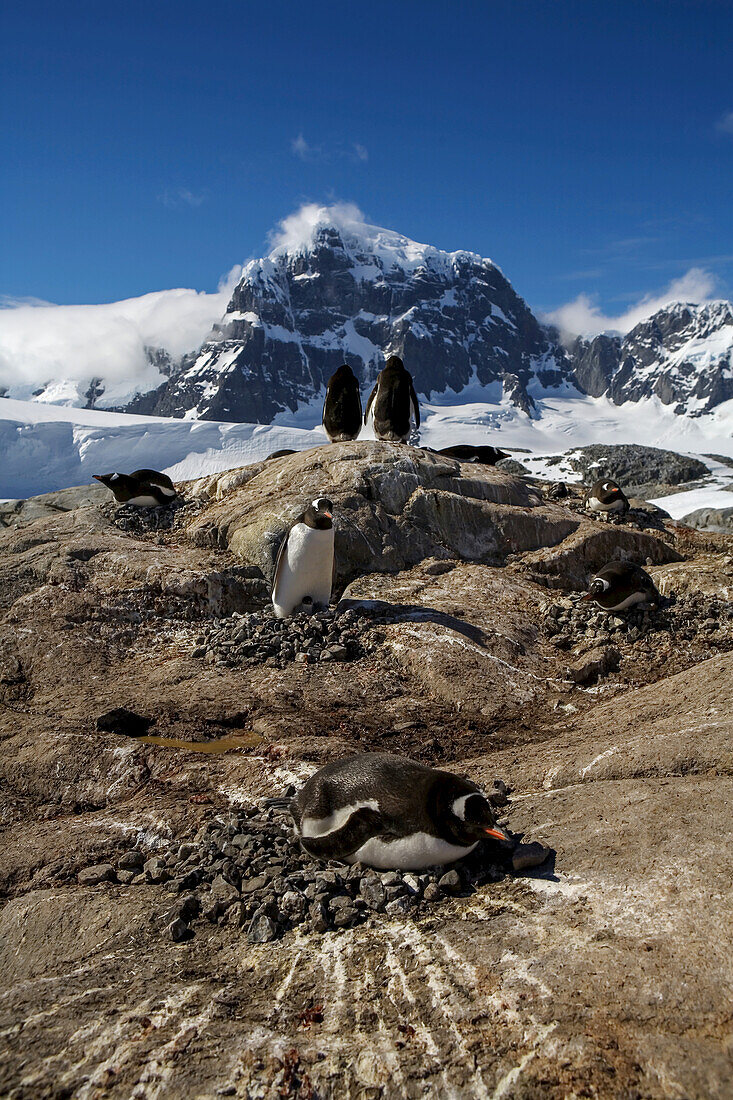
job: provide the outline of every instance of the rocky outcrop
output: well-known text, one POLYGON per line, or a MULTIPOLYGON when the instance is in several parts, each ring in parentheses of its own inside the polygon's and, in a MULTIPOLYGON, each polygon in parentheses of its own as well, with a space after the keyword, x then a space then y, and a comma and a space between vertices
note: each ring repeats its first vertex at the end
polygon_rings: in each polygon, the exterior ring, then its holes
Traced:
POLYGON ((729 508, 704 508, 698 509, 684 516, 681 522, 700 530, 729 534, 733 532, 733 505, 729 508))
POLYGON ((0 942, 5 1044, 0 1076, 2 1095, 261 1095, 504 1096, 633 1095, 724 1097, 732 1087, 727 1053, 729 949, 719 930, 731 920, 730 842, 731 706, 730 539, 661 523, 652 534, 631 523, 608 524, 542 498, 527 482, 503 471, 387 443, 332 445, 184 485, 185 502, 168 517, 130 518, 80 492, 78 507, 48 515, 28 501, 0 536, 0 796, 2 819, 0 942), (393 881, 324 868, 326 911, 306 911, 305 878, 283 893, 283 870, 300 874, 279 833, 258 875, 241 875, 242 843, 261 859, 253 800, 282 793, 328 759, 369 748, 398 752, 464 773, 491 790, 499 777, 514 790, 501 811, 510 830, 554 850, 553 861, 520 875, 497 867, 484 877, 393 881), (295 659, 288 659, 262 615, 274 548, 289 521, 326 483, 336 506, 339 609, 320 628, 356 644, 331 659, 300 623, 295 659), (598 559, 625 554, 649 566, 671 607, 617 622, 571 597, 598 559))
POLYGON ((590 485, 600 478, 607 477, 619 482, 628 497, 660 496, 682 485, 703 480, 709 477, 709 470, 702 461, 693 457, 662 449, 630 444, 613 445, 593 444, 567 453, 565 457, 572 470, 582 473, 584 484, 590 485))

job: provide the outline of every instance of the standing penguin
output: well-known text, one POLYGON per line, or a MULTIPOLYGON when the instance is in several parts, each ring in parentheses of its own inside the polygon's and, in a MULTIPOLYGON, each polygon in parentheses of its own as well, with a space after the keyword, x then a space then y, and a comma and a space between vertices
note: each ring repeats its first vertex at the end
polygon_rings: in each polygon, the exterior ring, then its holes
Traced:
POLYGON ((496 827, 490 803, 473 783, 447 772, 436 770, 405 758, 385 753, 363 753, 330 763, 315 773, 289 805, 304 850, 315 857, 352 863, 361 862, 380 869, 420 870, 430 866, 449 863, 468 855, 484 836, 506 841, 506 835, 496 827))
POLYGON ((625 495, 616 482, 609 479, 597 481, 588 492, 585 499, 585 505, 590 511, 621 514, 629 510, 629 502, 625 495))
POLYGON ((364 421, 366 422, 373 404, 374 429, 378 440, 406 443, 411 430, 411 413, 414 409, 415 428, 420 428, 420 412, 411 374, 406 370, 402 361, 398 356, 393 355, 389 357, 384 368, 380 373, 368 401, 364 421))
POLYGON ((160 472, 148 469, 140 469, 128 475, 115 472, 103 475, 92 475, 94 479, 99 481, 110 489, 118 503, 131 505, 137 507, 157 507, 168 504, 176 497, 177 491, 169 476, 160 472))
POLYGON ((342 364, 328 381, 322 416, 323 426, 331 443, 357 439, 362 425, 362 406, 358 381, 348 364, 342 364))
POLYGON ((333 505, 329 499, 322 497, 315 500, 295 522, 283 541, 278 554, 273 582, 272 601, 276 617, 283 618, 290 616, 304 602, 324 610, 328 608, 332 588, 334 553, 333 505))
POLYGON ((657 605, 661 597, 652 579, 644 569, 630 562, 613 561, 603 567, 592 580, 587 593, 581 599, 586 601, 593 600, 602 608, 609 611, 618 611, 627 609, 638 604, 657 605))

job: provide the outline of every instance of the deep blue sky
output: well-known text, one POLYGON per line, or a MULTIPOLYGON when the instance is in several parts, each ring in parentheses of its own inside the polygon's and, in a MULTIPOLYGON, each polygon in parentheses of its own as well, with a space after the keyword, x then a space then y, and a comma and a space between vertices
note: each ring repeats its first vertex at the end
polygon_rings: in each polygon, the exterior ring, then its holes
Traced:
POLYGON ((304 201, 353 200, 373 221, 446 249, 470 248, 494 259, 534 308, 550 309, 584 291, 611 313, 699 265, 716 274, 720 293, 733 292, 733 5, 727 2, 518 0, 468 3, 416 2, 193 2, 53 3, 7 0, 0 21, 0 76, 2 95, 0 294, 69 302, 107 301, 177 285, 211 290, 230 266, 265 250, 267 231, 304 201), (309 148, 292 151, 300 134, 309 148))

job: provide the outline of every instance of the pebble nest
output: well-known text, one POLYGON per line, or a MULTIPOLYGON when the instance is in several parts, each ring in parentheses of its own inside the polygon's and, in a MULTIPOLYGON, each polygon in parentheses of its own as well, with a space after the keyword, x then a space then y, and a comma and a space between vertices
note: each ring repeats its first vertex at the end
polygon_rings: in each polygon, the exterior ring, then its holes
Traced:
POLYGON ((606 611, 591 602, 576 602, 568 597, 546 607, 543 618, 544 633, 551 638, 551 644, 560 649, 569 649, 583 636, 591 638, 598 644, 613 641, 634 641, 646 635, 665 633, 686 641, 704 640, 720 649, 733 648, 733 604, 713 596, 690 596, 662 598, 659 608, 646 610, 635 608, 617 612, 606 611))
POLYGON ((276 619, 273 608, 269 607, 250 613, 236 613, 206 628, 196 639, 192 655, 220 666, 235 666, 251 662, 282 668, 294 661, 305 663, 354 661, 373 651, 382 639, 380 633, 371 629, 378 622, 386 622, 385 614, 366 607, 351 608, 344 610, 337 608, 316 612, 304 610, 286 619, 276 619))
POLYGON ((207 502, 203 500, 188 500, 180 496, 175 498, 169 503, 158 507, 142 508, 129 505, 119 505, 113 500, 104 506, 103 511, 119 530, 139 536, 171 530, 184 524, 205 507, 207 502))
MULTIPOLYGON (((137 848, 123 853, 116 863, 87 868, 79 873, 78 880, 87 886, 114 880, 124 885, 153 884, 172 897, 159 914, 174 943, 192 938, 196 922, 224 923, 255 943, 271 942, 297 926, 316 934, 357 926, 372 918, 417 917, 433 903, 458 895, 467 896, 484 884, 501 880, 507 874, 543 864, 552 853, 540 844, 481 843, 468 858, 459 863, 422 872, 377 871, 359 864, 316 861, 301 849, 287 808, 261 804, 210 816, 188 840, 148 858, 137 848)), ((496 806, 507 804, 509 789, 498 779, 489 798, 496 806)))

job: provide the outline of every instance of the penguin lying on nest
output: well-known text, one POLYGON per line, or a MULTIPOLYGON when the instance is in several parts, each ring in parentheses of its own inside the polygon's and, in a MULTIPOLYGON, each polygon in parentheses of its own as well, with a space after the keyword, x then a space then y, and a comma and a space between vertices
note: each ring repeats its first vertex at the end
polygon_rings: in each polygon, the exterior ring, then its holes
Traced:
POLYGON ((377 377, 377 381, 368 400, 364 420, 366 424, 371 411, 373 414, 373 423, 375 435, 379 440, 406 443, 412 430, 411 420, 413 415, 416 430, 420 428, 420 412, 411 374, 406 370, 402 361, 398 356, 392 355, 388 359, 384 368, 377 377))
POLYGON ((496 447, 488 445, 479 445, 457 444, 457 445, 440 448, 436 453, 465 462, 470 462, 488 465, 494 465, 503 459, 508 458, 509 454, 496 447))
POLYGON ((609 479, 596 481, 586 495, 584 503, 586 508, 591 511, 622 515, 629 510, 629 502, 625 495, 616 482, 609 479))
POLYGON ((473 783, 447 772, 437 770, 399 756, 383 753, 365 753, 332 762, 317 771, 288 805, 304 850, 314 857, 368 865, 380 869, 420 870, 430 866, 448 864, 469 855, 485 836, 504 842, 510 838, 497 828, 489 801, 473 783))
POLYGON ((315 609, 327 610, 332 588, 334 560, 333 506, 329 498, 319 497, 296 520, 283 540, 276 561, 272 593, 272 602, 277 619, 290 616, 304 603, 315 609))
POLYGON ((637 565, 627 562, 614 561, 604 566, 593 578, 588 591, 580 600, 586 601, 593 600, 602 608, 609 611, 618 611, 642 604, 657 606, 661 597, 652 579, 646 571, 637 565))
POLYGON ((103 475, 93 475, 94 478, 110 489, 118 503, 143 508, 159 507, 170 503, 177 496, 177 491, 171 479, 165 474, 154 470, 140 469, 128 475, 115 472, 103 475))
POLYGON ((355 440, 361 431, 362 423, 362 408, 359 383, 348 364, 342 364, 328 381, 322 416, 323 425, 330 442, 337 442, 355 440))

